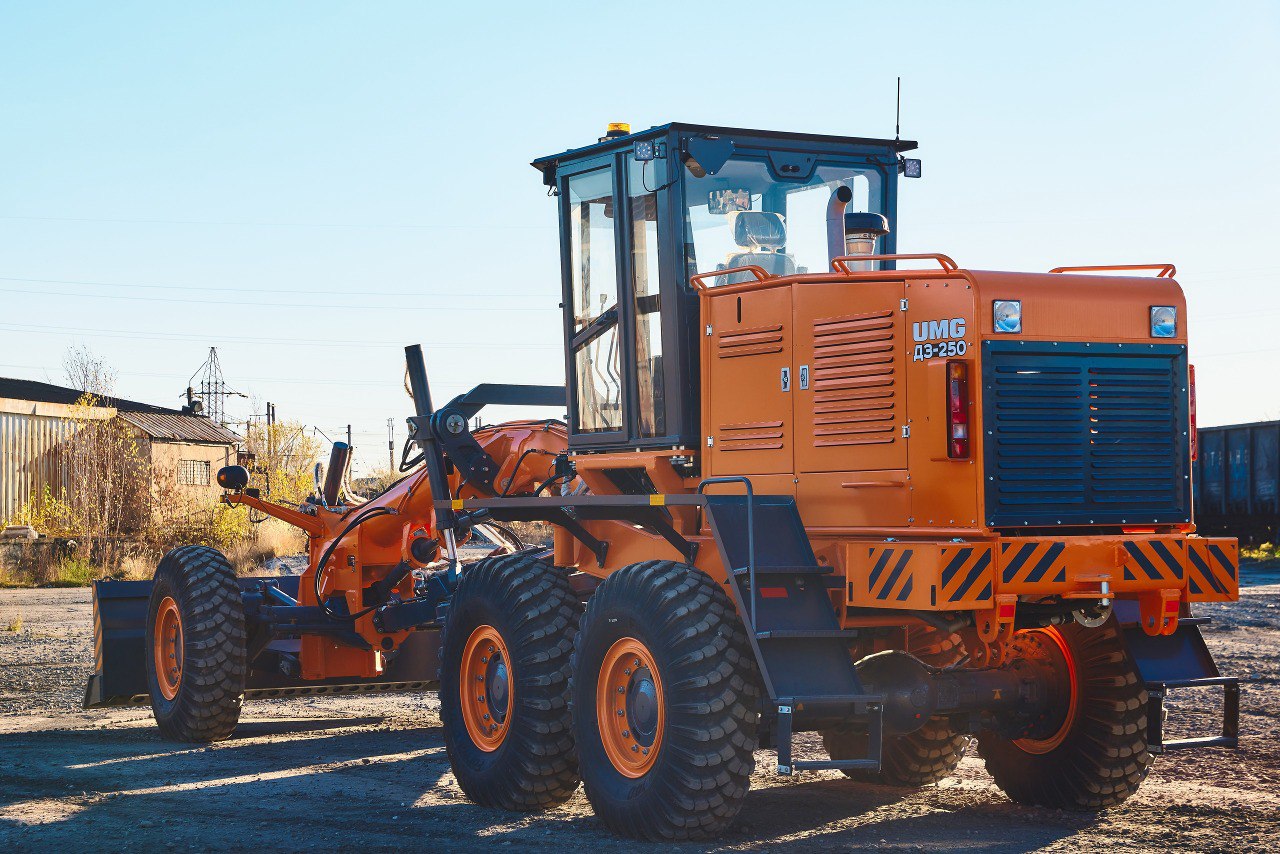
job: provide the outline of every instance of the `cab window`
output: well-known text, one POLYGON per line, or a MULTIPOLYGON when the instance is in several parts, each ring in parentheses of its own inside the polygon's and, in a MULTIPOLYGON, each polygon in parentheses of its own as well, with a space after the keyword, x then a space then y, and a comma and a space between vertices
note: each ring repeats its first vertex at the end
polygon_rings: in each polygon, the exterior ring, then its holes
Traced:
POLYGON ((629 209, 632 237, 632 278, 635 313, 635 333, 637 396, 637 427, 641 437, 658 437, 666 434, 665 395, 663 369, 661 306, 659 288, 658 194, 655 188, 661 186, 665 163, 648 164, 629 161, 629 209))
POLYGON ((616 431, 623 428, 622 391, 618 328, 618 289, 612 168, 604 168, 569 177, 567 191, 573 319, 571 343, 576 383, 577 431, 582 433, 616 431))
MULTIPOLYGON (((686 240, 689 270, 700 273, 749 265, 759 266, 772 275, 827 271, 829 264, 826 239, 826 208, 832 192, 842 184, 852 188, 855 197, 846 210, 883 213, 882 178, 876 170, 866 167, 827 164, 818 166, 807 182, 775 180, 766 161, 734 156, 716 175, 697 177, 686 173, 686 240)), ((711 284, 723 284, 752 279, 748 272, 714 280, 711 284)))

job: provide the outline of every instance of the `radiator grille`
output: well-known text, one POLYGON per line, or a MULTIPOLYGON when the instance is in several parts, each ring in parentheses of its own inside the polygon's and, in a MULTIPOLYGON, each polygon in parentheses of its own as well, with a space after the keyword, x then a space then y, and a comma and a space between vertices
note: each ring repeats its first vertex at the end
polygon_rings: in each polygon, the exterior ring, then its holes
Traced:
POLYGON ((987 524, 999 526, 1152 524, 1189 521, 1190 489, 1185 347, 1178 345, 1054 344, 1041 342, 986 342, 983 346, 987 524))

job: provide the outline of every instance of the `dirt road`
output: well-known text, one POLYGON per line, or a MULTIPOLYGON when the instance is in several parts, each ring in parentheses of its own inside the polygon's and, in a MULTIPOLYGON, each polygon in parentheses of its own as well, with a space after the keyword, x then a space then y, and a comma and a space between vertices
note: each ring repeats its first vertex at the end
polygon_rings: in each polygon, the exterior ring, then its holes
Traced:
MULTIPOLYGON (((448 768, 434 695, 297 699, 250 703, 234 738, 205 749, 161 741, 146 709, 83 712, 78 704, 93 661, 88 590, 0 590, 0 850, 92 850, 331 849, 346 845, 365 850, 472 849, 659 850, 613 839, 594 818, 582 792, 561 808, 531 816, 475 808, 464 799, 448 768), (21 615, 20 631, 2 630, 21 615)), ((710 846, 662 846, 662 850, 855 850, 865 848, 908 851, 1145 850, 1242 851, 1276 847, 1280 839, 1280 585, 1250 588, 1239 605, 1201 609, 1216 620, 1205 632, 1223 670, 1252 679, 1244 694, 1243 745, 1239 751, 1212 749, 1160 757, 1140 793, 1121 807, 1093 816, 1014 806, 997 790, 975 756, 966 758, 956 775, 936 786, 914 791, 860 785, 829 771, 793 779, 776 777, 766 754, 759 753, 753 787, 740 818, 722 840, 710 846)), ((1192 724, 1207 729, 1216 710, 1191 711, 1185 700, 1170 711, 1171 735, 1192 724)))

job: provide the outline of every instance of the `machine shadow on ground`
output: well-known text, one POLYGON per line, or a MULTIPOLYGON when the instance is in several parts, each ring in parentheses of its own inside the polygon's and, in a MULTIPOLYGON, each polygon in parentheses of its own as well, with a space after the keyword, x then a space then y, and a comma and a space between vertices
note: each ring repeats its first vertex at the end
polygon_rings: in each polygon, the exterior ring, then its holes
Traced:
MULTIPOLYGON (((428 837, 457 843, 541 847, 554 843, 567 849, 652 850, 614 838, 593 815, 581 790, 564 806, 541 813, 504 813, 467 803, 451 774, 439 726, 367 729, 393 725, 381 716, 355 718, 270 718, 244 721, 231 739, 209 747, 166 742, 148 725, 111 730, 52 730, 0 738, 0 840, 17 848, 109 838, 108 847, 206 846, 216 838, 218 847, 292 849, 337 843, 358 829, 364 848, 377 850, 416 845, 428 837)), ((950 850, 1012 851, 1052 844, 1078 830, 1070 819, 1029 828, 1028 818, 1000 814, 1004 803, 931 812, 912 791, 826 778, 756 788, 749 794, 741 816, 718 843, 674 846, 681 851, 762 847, 806 849, 854 845, 929 846, 958 826, 982 828, 980 838, 951 840, 950 850)))

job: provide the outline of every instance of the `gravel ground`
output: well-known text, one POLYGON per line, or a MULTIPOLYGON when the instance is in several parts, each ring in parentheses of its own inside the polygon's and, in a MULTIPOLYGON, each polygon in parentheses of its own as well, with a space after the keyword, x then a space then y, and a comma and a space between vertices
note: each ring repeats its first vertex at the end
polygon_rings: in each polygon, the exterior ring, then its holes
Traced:
MULTIPOLYGON (((429 847, 590 850, 657 850, 612 838, 594 818, 581 791, 563 807, 537 814, 507 814, 473 806, 464 799, 448 768, 434 694, 249 702, 234 738, 208 748, 161 741, 147 709, 80 710, 81 695, 93 660, 89 590, 0 590, 0 851, 92 847, 96 850, 297 850, 353 844, 370 851, 429 847), (20 631, 3 629, 20 615, 20 631)), ((741 816, 723 839, 711 846, 662 846, 678 850, 851 850, 869 848, 912 851, 1141 850, 1229 851, 1271 849, 1280 843, 1280 636, 1280 584, 1247 588, 1240 603, 1199 609, 1214 620, 1205 635, 1224 672, 1246 677, 1240 750, 1209 749, 1159 757, 1141 791, 1124 805, 1095 816, 1014 806, 998 791, 975 756, 967 757, 953 777, 920 791, 854 784, 834 772, 812 772, 793 779, 774 776, 769 754, 758 754, 752 789, 741 816)), ((1190 695, 1171 707, 1169 733, 1214 728, 1217 703, 1200 708, 1190 695)), ((818 753, 811 739, 801 752, 818 753)))

